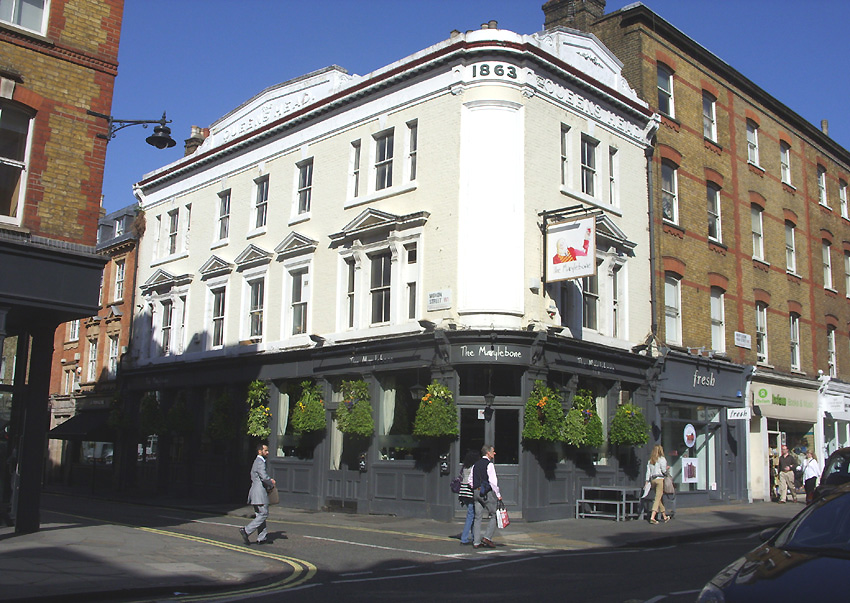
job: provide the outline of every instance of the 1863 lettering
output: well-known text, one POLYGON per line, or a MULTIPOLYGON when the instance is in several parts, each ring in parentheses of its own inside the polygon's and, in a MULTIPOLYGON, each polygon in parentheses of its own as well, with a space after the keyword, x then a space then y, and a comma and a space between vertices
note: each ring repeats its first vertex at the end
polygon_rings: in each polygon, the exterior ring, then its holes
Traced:
POLYGON ((495 64, 491 66, 490 64, 485 63, 478 65, 472 65, 472 77, 487 77, 492 74, 498 77, 502 77, 506 76, 512 79, 517 79, 517 74, 516 67, 512 65, 495 64))

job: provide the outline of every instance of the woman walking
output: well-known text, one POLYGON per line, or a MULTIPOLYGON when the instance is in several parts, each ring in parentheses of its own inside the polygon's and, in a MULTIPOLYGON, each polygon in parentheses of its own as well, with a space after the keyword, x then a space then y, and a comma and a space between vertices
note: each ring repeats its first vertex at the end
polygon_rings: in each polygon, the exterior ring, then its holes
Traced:
POLYGON ((472 478, 472 468, 475 463, 481 457, 474 451, 469 451, 464 458, 462 465, 461 480, 461 485, 459 493, 459 501, 461 505, 467 507, 467 514, 465 524, 460 539, 462 545, 468 545, 472 544, 472 529, 474 520, 475 512, 473 497, 473 492, 471 484, 472 478))
POLYGON ((814 452, 809 449, 806 453, 806 459, 804 466, 803 478, 806 496, 806 505, 810 504, 814 497, 814 493, 821 471, 818 461, 814 452))
POLYGON ((655 491, 655 497, 649 522, 652 524, 658 524, 656 517, 659 512, 661 513, 661 520, 666 523, 670 518, 665 513, 665 508, 662 501, 664 478, 667 472, 668 467, 662 446, 657 444, 653 449, 649 460, 647 464, 646 477, 646 485, 651 484, 655 491))

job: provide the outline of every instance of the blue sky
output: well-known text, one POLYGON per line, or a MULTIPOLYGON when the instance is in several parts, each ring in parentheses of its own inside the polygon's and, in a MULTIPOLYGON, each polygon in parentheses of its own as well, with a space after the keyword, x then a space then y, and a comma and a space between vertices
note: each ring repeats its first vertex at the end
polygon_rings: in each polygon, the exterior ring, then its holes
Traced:
MULTIPOLYGON (((543 28, 542 0, 238 0, 126 0, 112 115, 118 119, 156 119, 166 109, 177 147, 160 151, 143 142, 152 131, 136 126, 123 130, 109 143, 103 191, 107 212, 133 204, 132 186, 143 174, 179 159, 192 125, 206 127, 265 88, 334 63, 353 73, 364 74, 448 38, 451 30, 469 31, 494 18, 502 28, 529 35, 543 28)), ((643 3, 815 125, 827 118, 831 138, 850 149, 850 42, 850 2, 842 0, 653 0, 643 3)), ((632 3, 625 0, 607 0, 607 13, 632 3)))

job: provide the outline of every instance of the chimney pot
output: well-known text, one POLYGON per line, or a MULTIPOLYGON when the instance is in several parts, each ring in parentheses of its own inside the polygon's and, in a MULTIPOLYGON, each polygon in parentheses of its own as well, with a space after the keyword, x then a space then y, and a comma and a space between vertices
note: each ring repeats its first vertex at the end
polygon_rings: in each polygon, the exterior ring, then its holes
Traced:
POLYGON ((498 29, 498 22, 495 20, 490 20, 488 23, 489 28, 492 29, 498 29))
POLYGON ((821 129, 823 133, 828 135, 828 120, 824 119, 822 120, 821 121, 821 129))

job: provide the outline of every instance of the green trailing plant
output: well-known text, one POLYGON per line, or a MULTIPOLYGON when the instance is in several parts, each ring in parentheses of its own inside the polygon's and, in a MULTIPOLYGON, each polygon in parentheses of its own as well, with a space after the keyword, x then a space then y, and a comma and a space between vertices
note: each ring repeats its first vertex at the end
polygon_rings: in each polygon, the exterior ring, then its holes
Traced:
POLYGON ((156 396, 155 392, 149 391, 144 394, 140 402, 139 417, 139 428, 141 436, 160 435, 165 431, 165 418, 156 396))
POLYGON ((239 434, 240 417, 238 411, 227 392, 223 391, 213 402, 213 406, 206 432, 210 439, 217 442, 228 442, 237 438, 239 434))
POLYGON ((640 408, 633 404, 624 404, 619 406, 611 423, 609 431, 609 438, 612 444, 617 445, 641 445, 646 444, 648 440, 649 426, 640 408))
POLYGON ((450 389, 436 380, 426 387, 426 392, 421 399, 414 420, 413 435, 420 437, 440 438, 445 437, 457 437, 459 433, 458 420, 458 411, 450 389))
POLYGON ((324 403, 321 393, 321 386, 304 380, 301 384, 301 396, 292 409, 290 422, 294 433, 298 434, 319 431, 326 428, 326 419, 324 403))
POLYGON ((338 427, 341 432, 348 434, 367 438, 372 436, 374 429, 374 421, 372 417, 372 408, 368 385, 364 380, 354 380, 352 381, 343 381, 341 385, 342 400, 337 409, 336 414, 338 427))
POLYGON ((112 400, 110 404, 110 410, 107 421, 107 425, 112 429, 118 432, 122 432, 130 429, 132 425, 125 408, 120 397, 117 394, 112 400))
POLYGON ((550 441, 554 442, 563 440, 566 423, 560 396, 539 379, 535 384, 525 406, 523 431, 521 436, 526 440, 550 441))
POLYGON ((269 405, 269 395, 267 383, 259 380, 254 380, 248 385, 247 398, 247 404, 246 431, 247 435, 264 440, 271 434, 270 423, 272 415, 269 405))
POLYGON ((604 442, 604 437, 601 419, 597 412, 595 400, 590 390, 580 389, 576 393, 573 400, 573 406, 567 414, 564 432, 564 441, 573 446, 600 447, 604 442))

